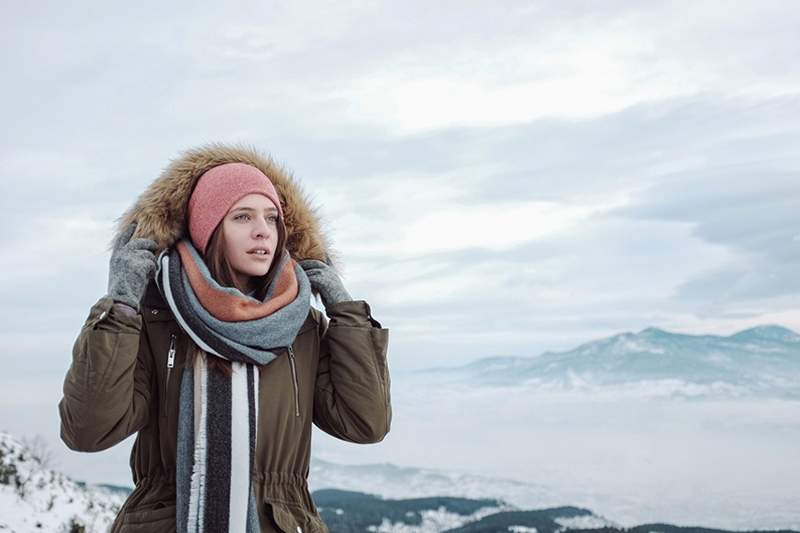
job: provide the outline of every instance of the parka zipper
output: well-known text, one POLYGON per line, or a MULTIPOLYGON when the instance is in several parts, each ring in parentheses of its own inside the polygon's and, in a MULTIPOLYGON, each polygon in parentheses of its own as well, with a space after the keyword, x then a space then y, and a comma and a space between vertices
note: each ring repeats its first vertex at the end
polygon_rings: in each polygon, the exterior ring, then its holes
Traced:
POLYGON ((296 371, 295 360, 293 350, 291 344, 288 348, 289 362, 290 360, 295 397, 295 416, 298 417, 300 416, 299 405, 299 394, 296 371))
POLYGON ((166 416, 167 410, 167 398, 169 383, 170 375, 172 370, 174 366, 176 350, 175 346, 176 338, 175 334, 170 334, 170 344, 167 356, 167 369, 165 381, 164 392, 164 416, 166 416))

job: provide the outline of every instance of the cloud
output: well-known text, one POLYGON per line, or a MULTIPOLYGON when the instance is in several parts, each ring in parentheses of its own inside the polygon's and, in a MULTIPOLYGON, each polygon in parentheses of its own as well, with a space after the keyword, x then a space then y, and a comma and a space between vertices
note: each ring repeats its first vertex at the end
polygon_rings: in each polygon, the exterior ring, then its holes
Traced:
POLYGON ((248 9, 170 7, 156 13, 94 5, 113 24, 58 6, 35 18, 37 7, 17 6, 4 25, 21 52, 1 56, 7 70, 23 72, 3 87, 4 117, 16 135, 0 152, 4 182, 14 187, 0 214, 4 226, 15 229, 3 237, 4 292, 16 298, 36 280, 49 288, 26 299, 32 309, 53 295, 80 306, 104 286, 111 224, 180 149, 212 140, 245 141, 265 148, 289 166, 318 203, 344 260, 346 282, 398 328, 397 341, 420 342, 438 335, 450 341, 464 332, 479 340, 464 356, 506 342, 509 349, 555 348, 599 334, 651 325, 718 328, 780 313, 791 318, 796 234, 791 206, 796 197, 789 192, 797 167, 798 79, 792 68, 796 11, 778 3, 732 10, 716 3, 693 6, 518 2, 497 6, 441 3, 421 11, 416 5, 343 3, 307 10, 303 5, 253 5, 248 9), (742 181, 760 184, 739 191, 763 207, 741 205, 733 195, 742 181), (32 216, 27 205, 48 205, 32 216))
MULTIPOLYGON (((797 207, 800 203, 800 161, 780 159, 763 163, 733 164, 700 171, 685 172, 673 175, 643 192, 634 207, 620 210, 640 219, 655 219, 687 222, 693 225, 693 235, 713 245, 724 247, 731 251, 731 260, 709 271, 687 280, 676 288, 676 297, 702 309, 705 313, 722 312, 743 303, 761 302, 762 309, 779 304, 770 302, 771 298, 800 294, 800 282, 796 275, 800 262, 800 243, 796 238, 800 224, 797 207)), ((784 142, 800 140, 800 131, 772 139, 779 152, 784 142)), ((780 305, 797 306, 788 301, 780 305)))

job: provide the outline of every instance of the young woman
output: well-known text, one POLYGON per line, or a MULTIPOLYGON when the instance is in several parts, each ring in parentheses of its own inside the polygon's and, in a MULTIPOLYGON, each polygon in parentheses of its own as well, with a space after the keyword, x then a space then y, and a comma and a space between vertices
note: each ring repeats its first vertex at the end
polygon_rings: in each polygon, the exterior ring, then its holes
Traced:
POLYGON ((73 451, 102 451, 137 433, 130 461, 135 487, 111 526, 114 532, 328 532, 307 490, 312 423, 335 437, 355 443, 376 443, 388 433, 391 424, 390 383, 387 362, 388 330, 373 318, 365 300, 353 300, 332 268, 331 252, 313 208, 285 170, 250 149, 215 144, 186 152, 166 169, 119 220, 110 261, 108 292, 92 307, 77 339, 59 407, 62 439, 73 451), (326 315, 311 306, 312 295, 320 295, 326 315))

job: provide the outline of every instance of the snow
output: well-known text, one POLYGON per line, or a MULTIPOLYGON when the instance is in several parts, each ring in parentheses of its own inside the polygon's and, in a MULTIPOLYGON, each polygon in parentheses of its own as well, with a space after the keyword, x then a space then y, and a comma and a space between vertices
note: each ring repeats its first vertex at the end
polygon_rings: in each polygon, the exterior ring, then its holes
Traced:
POLYGON ((75 525, 83 525, 87 533, 107 531, 124 500, 124 496, 100 487, 84 487, 62 474, 48 468, 42 459, 26 446, 5 432, 0 432, 0 530, 9 530, 17 533, 38 532, 67 532, 75 525))
POLYGON ((593 515, 582 515, 584 516, 564 517, 558 517, 553 520, 562 527, 561 531, 568 529, 588 529, 593 528, 616 527, 616 524, 599 516, 593 515))
POLYGON ((507 507, 484 507, 469 515, 462 515, 448 511, 443 505, 436 509, 420 511, 421 523, 412 525, 401 522, 392 522, 385 517, 379 526, 370 526, 366 529, 375 533, 434 533, 462 526, 465 524, 479 520, 486 516, 505 510, 507 507))

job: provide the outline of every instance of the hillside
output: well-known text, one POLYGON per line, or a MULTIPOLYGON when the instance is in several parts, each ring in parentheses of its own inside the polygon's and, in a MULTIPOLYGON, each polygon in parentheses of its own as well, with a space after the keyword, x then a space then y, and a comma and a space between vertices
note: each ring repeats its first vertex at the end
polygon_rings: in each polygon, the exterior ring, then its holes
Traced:
POLYGON ((0 531, 12 531, 18 533, 33 531, 76 533, 98 533, 107 531, 125 497, 124 492, 97 486, 88 486, 70 479, 66 476, 48 467, 47 462, 29 447, 5 432, 0 432, 0 531))

